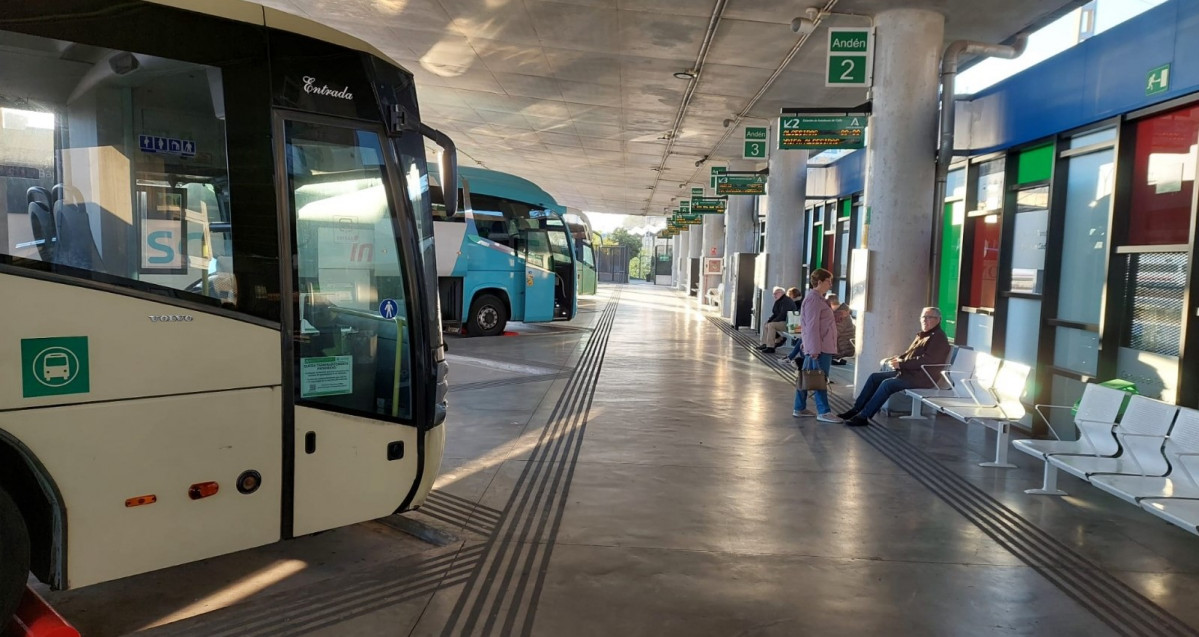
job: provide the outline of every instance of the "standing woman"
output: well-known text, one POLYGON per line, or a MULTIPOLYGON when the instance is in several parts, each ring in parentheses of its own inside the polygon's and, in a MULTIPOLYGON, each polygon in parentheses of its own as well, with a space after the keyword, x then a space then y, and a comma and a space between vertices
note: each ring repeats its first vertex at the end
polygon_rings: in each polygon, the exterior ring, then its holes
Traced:
MULTIPOLYGON (((802 346, 805 366, 810 368, 814 361, 817 367, 827 376, 830 370, 832 358, 837 351, 837 332, 833 312, 824 296, 832 286, 832 274, 824 269, 816 269, 810 276, 810 288, 805 296, 800 307, 801 332, 804 336, 802 346)), ((829 423, 839 423, 843 421, 832 413, 828 403, 827 390, 815 390, 814 395, 817 411, 817 420, 829 423)), ((806 408, 808 391, 797 390, 793 407, 793 417, 802 417, 813 415, 806 408)))

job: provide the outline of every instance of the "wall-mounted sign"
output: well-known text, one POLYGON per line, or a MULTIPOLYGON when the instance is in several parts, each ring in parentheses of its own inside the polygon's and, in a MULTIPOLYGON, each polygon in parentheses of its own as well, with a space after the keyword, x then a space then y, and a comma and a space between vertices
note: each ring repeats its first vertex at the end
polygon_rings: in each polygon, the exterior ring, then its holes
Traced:
POLYGON ((1170 70, 1170 64, 1165 64, 1149 71, 1147 77, 1145 95, 1148 96, 1164 92, 1169 90, 1170 70))
POLYGON ((778 149, 783 150, 859 149, 864 147, 864 134, 868 119, 865 115, 840 117, 818 116, 782 116, 779 120, 779 128, 778 149))

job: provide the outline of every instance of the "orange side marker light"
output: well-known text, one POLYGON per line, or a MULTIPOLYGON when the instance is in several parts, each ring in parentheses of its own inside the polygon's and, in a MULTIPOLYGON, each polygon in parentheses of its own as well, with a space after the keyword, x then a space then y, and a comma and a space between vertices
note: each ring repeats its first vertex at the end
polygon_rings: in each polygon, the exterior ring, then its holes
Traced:
POLYGON ((198 483, 191 485, 188 490, 188 495, 190 499, 197 500, 214 495, 219 492, 219 483, 211 481, 198 483))
POLYGON ((125 501, 125 507, 130 508, 145 505, 152 504, 157 501, 157 496, 152 494, 130 498, 125 501))

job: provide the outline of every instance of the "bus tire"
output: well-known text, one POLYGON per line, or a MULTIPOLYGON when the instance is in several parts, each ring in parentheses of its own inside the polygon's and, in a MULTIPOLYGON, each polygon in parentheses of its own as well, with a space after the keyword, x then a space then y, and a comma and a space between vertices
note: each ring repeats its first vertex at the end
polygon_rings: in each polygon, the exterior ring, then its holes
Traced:
POLYGON ((481 294, 475 298, 471 305, 467 328, 468 334, 472 336, 493 336, 502 334, 508 318, 506 309, 502 300, 493 294, 481 294))
POLYGON ((13 615, 24 592, 30 569, 30 543, 27 529, 21 512, 6 491, 0 488, 0 628, 6 625, 13 615))

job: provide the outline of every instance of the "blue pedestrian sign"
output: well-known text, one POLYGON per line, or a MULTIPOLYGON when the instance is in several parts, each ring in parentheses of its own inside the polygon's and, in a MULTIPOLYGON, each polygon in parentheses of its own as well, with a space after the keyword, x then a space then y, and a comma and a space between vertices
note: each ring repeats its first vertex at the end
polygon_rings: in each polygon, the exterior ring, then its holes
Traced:
POLYGON ((398 313, 398 303, 393 299, 384 299, 379 306, 379 312, 382 317, 386 319, 394 319, 398 313))

